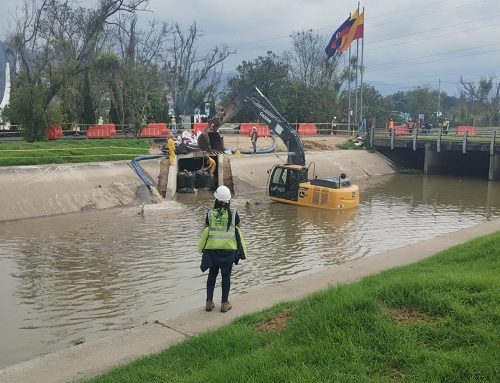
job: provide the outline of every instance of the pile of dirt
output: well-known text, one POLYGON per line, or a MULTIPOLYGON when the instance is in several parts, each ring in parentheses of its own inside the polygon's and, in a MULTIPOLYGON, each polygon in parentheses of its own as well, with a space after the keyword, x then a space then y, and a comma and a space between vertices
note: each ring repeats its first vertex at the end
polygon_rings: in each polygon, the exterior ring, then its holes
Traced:
POLYGON ((336 145, 331 144, 331 143, 315 141, 307 140, 303 140, 304 146, 306 150, 318 151, 323 150, 334 150, 336 149, 336 145))

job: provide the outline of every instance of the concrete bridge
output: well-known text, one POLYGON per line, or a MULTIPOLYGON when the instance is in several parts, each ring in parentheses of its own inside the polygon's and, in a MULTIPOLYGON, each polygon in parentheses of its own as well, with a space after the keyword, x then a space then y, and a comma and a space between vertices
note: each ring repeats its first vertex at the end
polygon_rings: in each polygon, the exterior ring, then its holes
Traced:
POLYGON ((397 130, 371 129, 369 141, 371 147, 389 158, 402 168, 422 170, 424 174, 446 174, 475 176, 495 180, 500 180, 500 127, 491 127, 487 128, 479 128, 472 130, 451 131, 444 135, 441 129, 421 135, 415 128, 412 133, 398 134, 397 130))

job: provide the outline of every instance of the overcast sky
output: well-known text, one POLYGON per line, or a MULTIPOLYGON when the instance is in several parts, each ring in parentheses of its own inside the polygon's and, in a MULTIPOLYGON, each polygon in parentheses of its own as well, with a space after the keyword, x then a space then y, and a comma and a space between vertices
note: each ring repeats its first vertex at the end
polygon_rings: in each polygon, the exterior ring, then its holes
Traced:
MULTIPOLYGON (((365 38, 364 63, 366 68, 365 81, 373 84, 385 94, 403 90, 409 90, 417 86, 429 86, 437 89, 441 80, 441 88, 449 93, 455 93, 460 75, 470 80, 478 80, 481 76, 496 75, 500 82, 500 0, 420 0, 366 0, 360 4, 365 7, 365 38)), ((148 11, 141 15, 141 21, 150 18, 170 22, 175 21, 186 27, 195 20, 203 34, 201 45, 206 47, 225 44, 238 52, 225 63, 226 70, 231 71, 243 60, 252 60, 270 50, 278 54, 290 48, 290 33, 306 29, 313 29, 324 35, 326 44, 334 31, 358 5, 356 1, 311 0, 209 0, 150 0, 148 11)), ((16 7, 24 0, 0 0, 0 39, 4 39, 16 7)), ((73 0, 75 4, 91 6, 96 4, 96 0, 73 0)))

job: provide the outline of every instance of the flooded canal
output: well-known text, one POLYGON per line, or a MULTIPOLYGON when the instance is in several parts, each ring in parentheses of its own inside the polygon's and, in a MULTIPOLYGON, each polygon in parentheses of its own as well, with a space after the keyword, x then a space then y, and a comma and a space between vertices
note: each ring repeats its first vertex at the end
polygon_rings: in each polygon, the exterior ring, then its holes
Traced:
MULTIPOLYGON (((76 342, 94 339, 113 331, 171 317, 204 304, 205 275, 199 271, 199 256, 196 252, 197 239, 203 225, 204 214, 214 200, 208 195, 179 195, 177 200, 146 208, 144 215, 138 215, 138 208, 112 209, 6 223, 0 224, 0 368, 42 354, 66 347, 76 342)), ((500 216, 500 184, 482 180, 412 175, 392 175, 372 178, 361 183, 361 203, 358 209, 340 212, 301 208, 269 202, 266 196, 258 194, 235 197, 232 204, 239 212, 249 249, 249 259, 235 268, 232 293, 241 293, 279 281, 284 281, 349 260, 368 256, 480 223, 500 216)), ((221 294, 219 284, 215 296, 221 294)))

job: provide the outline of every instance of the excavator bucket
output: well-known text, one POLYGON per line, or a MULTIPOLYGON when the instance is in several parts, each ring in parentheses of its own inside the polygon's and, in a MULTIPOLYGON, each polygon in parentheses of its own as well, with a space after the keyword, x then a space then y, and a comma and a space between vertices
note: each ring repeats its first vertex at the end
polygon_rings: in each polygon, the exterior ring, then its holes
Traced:
POLYGON ((211 153, 215 152, 220 153, 224 153, 225 149, 224 148, 223 140, 221 136, 218 132, 207 132, 203 132, 198 138, 198 145, 199 149, 211 153))

